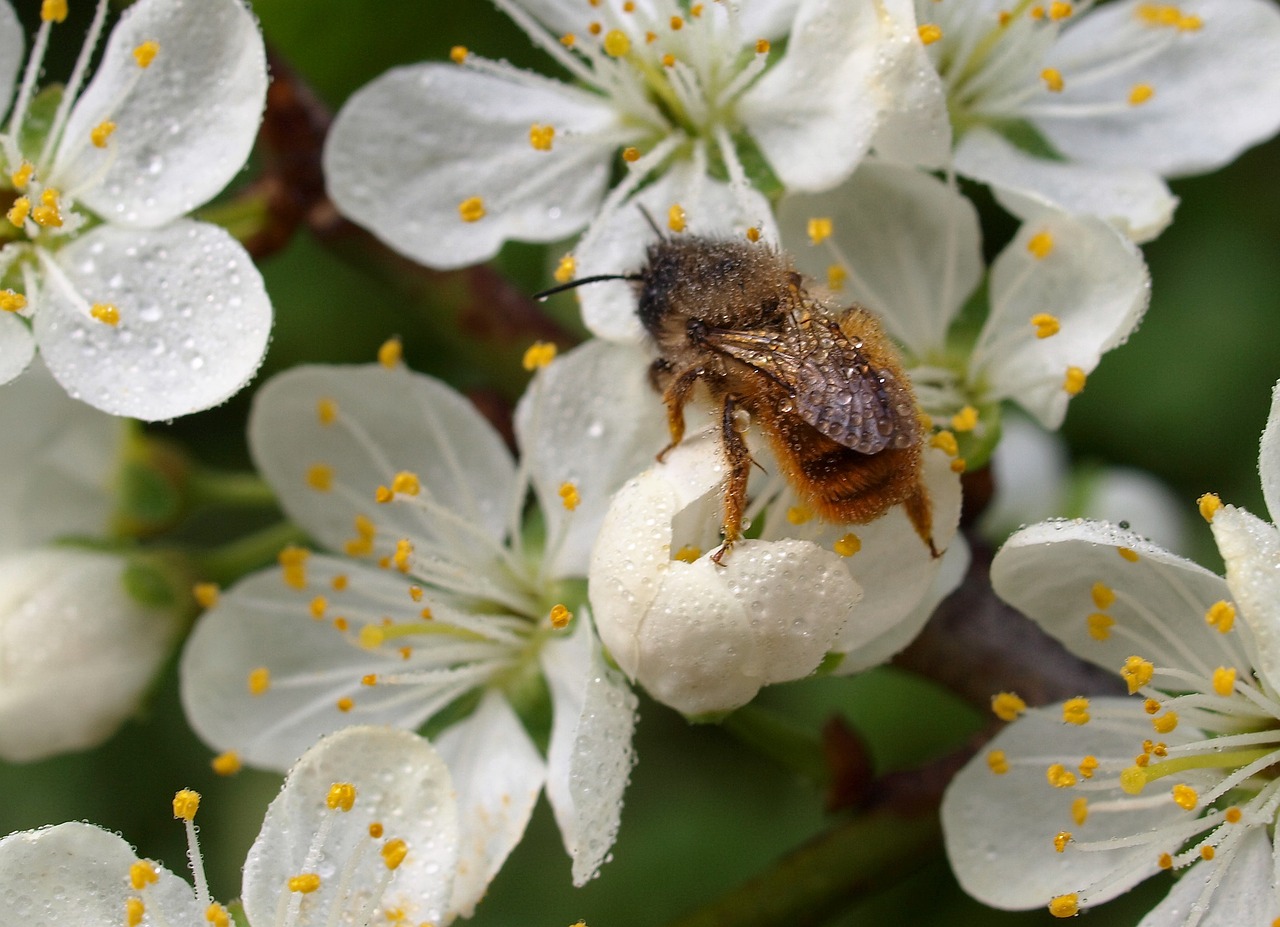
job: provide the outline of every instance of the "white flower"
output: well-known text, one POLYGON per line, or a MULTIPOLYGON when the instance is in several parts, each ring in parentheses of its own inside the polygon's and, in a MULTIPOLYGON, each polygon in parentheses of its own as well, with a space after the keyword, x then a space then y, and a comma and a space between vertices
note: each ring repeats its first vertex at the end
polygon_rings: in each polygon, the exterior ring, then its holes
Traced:
POLYGON ((251 574, 199 620, 180 667, 186 713, 200 736, 220 749, 234 748, 251 764, 281 768, 321 733, 364 721, 416 728, 430 719, 449 725, 437 741, 461 791, 465 867, 458 888, 477 898, 521 835, 544 780, 579 884, 595 874, 613 842, 632 757, 630 744, 636 701, 620 674, 606 665, 582 602, 590 543, 612 491, 650 460, 663 435, 661 409, 651 400, 642 359, 633 351, 593 342, 541 369, 517 410, 516 429, 524 455, 517 465, 496 433, 461 396, 437 381, 400 369, 299 367, 267 383, 256 398, 248 435, 255 460, 291 517, 324 545, 347 555, 284 553, 284 569, 251 574), (515 709, 544 708, 548 689, 553 718, 545 763, 515 709), (523 516, 530 483, 539 504, 528 519, 523 516))
MULTIPOLYGON (((944 799, 942 814, 950 860, 963 887, 980 900, 1000 908, 1029 908, 1048 903, 1061 916, 1106 901, 1163 869, 1181 872, 1169 895, 1141 922, 1144 927, 1270 923, 1280 912, 1280 887, 1272 864, 1275 827, 1280 810, 1280 781, 1271 774, 1280 758, 1280 538, 1276 526, 1207 495, 1200 502, 1226 564, 1225 580, 1126 531, 1098 522, 1050 522, 1018 532, 994 559, 992 577, 995 590, 1083 658, 1120 671, 1132 694, 1130 698, 1075 699, 1019 717, 956 777, 944 799)), ((1264 495, 1273 519, 1280 510, 1280 389, 1275 391, 1259 461, 1264 495)))
POLYGON ((913 386, 924 410, 956 431, 992 437, 965 407, 981 412, 1005 399, 1019 404, 1048 429, 1061 425, 1070 398, 1081 390, 1103 353, 1123 343, 1137 325, 1149 301, 1149 276, 1138 249, 1101 219, 1046 210, 1024 225, 989 268, 986 317, 976 339, 952 328, 983 275, 979 221, 971 203, 951 187, 914 169, 867 161, 847 184, 822 196, 789 196, 778 209, 783 241, 791 244, 798 267, 875 312, 904 351, 913 386))
POLYGON ((1102 216, 1139 242, 1154 238, 1168 225, 1176 202, 1162 179, 1206 172, 1225 165, 1247 148, 1274 135, 1280 124, 1280 13, 1269 0, 1193 0, 1173 5, 1130 0, 1099 5, 1089 1, 1004 4, 995 0, 915 0, 924 44, 919 53, 938 69, 936 94, 945 97, 955 139, 954 166, 959 173, 990 184, 1005 207, 1026 220, 1034 217, 1046 201, 1074 213, 1102 216))
MULTIPOLYGON (((597 234, 640 185, 682 163, 726 181, 743 197, 756 176, 771 171, 773 184, 806 191, 827 188, 846 177, 866 151, 876 128, 903 103, 907 77, 898 69, 914 54, 915 27, 910 0, 850 3, 839 0, 683 4, 670 0, 606 0, 598 5, 539 0, 498 0, 498 4, 577 84, 564 83, 454 49, 455 66, 431 63, 392 70, 354 95, 335 119, 324 157, 330 194, 342 212, 369 228, 391 247, 432 267, 457 267, 485 260, 508 239, 547 242, 571 236, 598 218, 597 234), (769 45, 789 30, 785 50, 771 50, 769 45), (610 173, 621 168, 623 177, 610 192, 610 173)), ((684 200, 682 207, 696 213, 703 203, 684 200)))
MULTIPOLYGON (((446 923, 453 913, 449 903, 458 856, 457 814, 448 770, 427 741, 408 732, 363 726, 329 736, 310 750, 294 765, 265 815, 262 828, 245 860, 242 900, 245 917, 256 927, 321 927, 337 923, 358 927, 387 923, 392 911, 405 923, 446 923)), ((201 796, 186 789, 174 795, 174 816, 186 824, 194 886, 152 860, 140 859, 121 836, 80 821, 12 834, 0 840, 0 921, 9 924, 109 927, 129 923, 227 927, 233 922, 227 909, 210 898, 193 820, 201 796)))
POLYGON ((11 379, 29 363, 37 346, 49 369, 70 394, 110 413, 150 420, 167 419, 218 404, 240 389, 257 369, 266 347, 272 311, 260 277, 244 249, 219 227, 182 218, 220 191, 243 165, 254 140, 265 100, 265 56, 257 24, 239 0, 141 0, 129 8, 111 33, 97 71, 82 90, 107 10, 107 0, 100 0, 81 54, 61 96, 36 91, 47 41, 66 4, 55 1, 43 6, 43 20, 15 95, 14 85, 22 50, 22 31, 10 7, 0 2, 0 99, 14 99, 0 143, 4 182, 17 198, 4 223, 8 231, 0 254, 0 358, 0 384, 11 379))

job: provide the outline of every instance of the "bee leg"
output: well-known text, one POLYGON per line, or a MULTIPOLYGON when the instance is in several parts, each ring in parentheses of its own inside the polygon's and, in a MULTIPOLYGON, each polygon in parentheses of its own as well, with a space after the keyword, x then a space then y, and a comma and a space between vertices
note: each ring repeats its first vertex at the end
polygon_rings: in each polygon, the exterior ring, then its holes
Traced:
POLYGON ((662 462, 667 454, 681 442, 685 429, 683 409, 695 384, 702 374, 701 368, 689 367, 669 382, 664 390, 663 399, 667 409, 669 431, 672 441, 656 455, 657 462, 662 462))
POLYGON ((723 544, 710 559, 718 565, 722 565, 722 558, 741 536, 743 516, 746 503, 746 493, 750 469, 753 462, 743 436, 736 426, 735 418, 736 404, 732 396, 727 396, 723 402, 721 430, 723 450, 728 468, 724 491, 723 544))
POLYGON ((942 553, 936 548, 932 533, 932 508, 925 486, 921 483, 916 486, 915 492, 904 501, 904 509, 912 525, 921 539, 928 547, 934 560, 941 557, 942 553))

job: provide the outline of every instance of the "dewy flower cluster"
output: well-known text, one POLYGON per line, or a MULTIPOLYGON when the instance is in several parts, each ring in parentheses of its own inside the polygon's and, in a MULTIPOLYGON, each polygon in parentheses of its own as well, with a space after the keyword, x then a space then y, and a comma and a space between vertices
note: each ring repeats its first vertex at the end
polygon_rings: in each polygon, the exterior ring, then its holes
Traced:
MULTIPOLYGON (((0 209, 0 758, 19 762, 97 746, 134 713, 181 641, 178 687, 186 719, 226 773, 245 765, 288 773, 246 861, 240 906, 213 901, 194 834, 197 793, 183 789, 173 803, 189 834, 192 886, 90 823, 23 829, 0 840, 0 923, 434 926, 472 915, 547 796, 576 887, 600 875, 621 830, 642 693, 693 721, 720 724, 813 779, 838 777, 849 758, 817 739, 752 728, 750 704, 767 685, 859 673, 903 652, 962 582, 967 602, 992 589, 1079 655, 1121 674, 1131 698, 1080 696, 1048 709, 996 696, 1006 727, 956 776, 940 806, 947 848, 960 885, 985 904, 1075 915, 1166 869, 1182 876, 1143 925, 1280 924, 1277 881, 1280 541, 1276 527, 1207 495, 1200 503, 1227 565, 1225 579, 1163 550, 1126 526, 1058 519, 1019 529, 993 559, 988 588, 975 532, 988 468, 1007 484, 999 521, 1016 523, 1017 443, 1000 444, 1005 426, 1056 431, 1106 355, 1125 343, 1147 312, 1153 285, 1140 247, 1169 226, 1177 201, 1166 180, 1219 168, 1280 129, 1280 10, 1269 0, 1115 0, 492 0, 545 59, 541 74, 457 44, 445 60, 396 67, 350 95, 330 121, 282 53, 270 102, 263 32, 247 0, 136 0, 108 31, 108 0, 85 1, 86 38, 62 85, 45 75, 72 12, 64 0, 17 12, 0 0, 0 209), (318 234, 310 242, 402 280, 410 329, 423 287, 457 298, 462 342, 539 329, 574 297, 586 341, 567 351, 537 340, 523 358, 530 377, 520 400, 488 354, 431 345, 452 382, 409 369, 400 340, 364 330, 363 292, 326 291, 346 309, 342 339, 312 339, 312 318, 287 319, 280 370, 254 394, 245 430, 255 474, 215 477, 181 446, 206 440, 198 425, 167 442, 125 418, 159 422, 222 404, 250 381, 267 351, 273 311, 252 245, 302 215, 318 234), (513 243, 536 244, 556 308, 545 317, 475 269, 513 243), (880 437, 909 444, 911 496, 889 496, 880 437), (268 150, 233 206, 204 208, 245 168, 265 113, 268 150), (377 364, 333 365, 328 351, 345 339, 383 344, 377 364), (655 256, 681 242, 707 259, 694 283, 655 256), (885 491, 875 516, 819 517, 885 491)), ((1280 387, 1262 443, 1263 495, 1280 513, 1280 387)), ((1063 481, 1035 491, 1031 513, 1079 502, 1063 481)), ((236 455, 233 437, 211 425, 220 460, 236 455)))

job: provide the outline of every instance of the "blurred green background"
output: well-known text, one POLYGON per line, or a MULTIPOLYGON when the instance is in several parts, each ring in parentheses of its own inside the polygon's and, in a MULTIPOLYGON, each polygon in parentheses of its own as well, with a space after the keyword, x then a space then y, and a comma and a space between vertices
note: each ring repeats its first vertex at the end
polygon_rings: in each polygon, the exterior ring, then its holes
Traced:
MULTIPOLYGON (((1280 367, 1280 185, 1275 183, 1280 143, 1254 149, 1219 174, 1174 182, 1182 201, 1173 227, 1145 249, 1155 286, 1147 318, 1128 345, 1108 356, 1071 409, 1064 432, 1077 462, 1120 463, 1145 468, 1168 482, 1193 514, 1194 498, 1206 489, 1263 513, 1256 468, 1257 444, 1280 367)), ((476 923, 567 925, 583 917, 591 927, 659 925, 729 889, 826 826, 819 794, 712 727, 691 727, 671 712, 646 700, 642 707, 638 756, 613 861, 583 890, 569 887, 569 867, 545 803, 476 918, 476 923)), ((239 866, 279 779, 258 772, 220 780, 208 770, 209 751, 191 736, 179 711, 172 667, 142 715, 110 743, 87 754, 24 766, 0 766, 0 833, 66 820, 85 819, 121 833, 143 853, 181 870, 185 851, 180 827, 169 816, 169 797, 182 786, 205 794, 199 822, 215 896, 229 900, 238 894, 239 866)), ((303 361, 366 362, 386 336, 403 336, 408 364, 464 387, 493 387, 508 398, 518 394, 524 375, 515 364, 504 369, 480 368, 452 349, 453 337, 433 311, 433 296, 415 299, 387 276, 331 254, 304 234, 262 266, 277 312, 274 339, 261 377, 303 361)), ((545 60, 510 22, 482 0, 381 2, 370 0, 258 0, 254 5, 269 43, 333 107, 391 65, 445 56, 454 43, 524 66, 545 67, 545 60)), ((908 767, 962 743, 982 720, 928 684, 895 670, 879 670, 851 680, 825 680, 778 687, 763 698, 767 705, 817 725, 831 712, 841 712, 866 735, 880 770, 908 767)), ((955 886, 940 855, 915 875, 836 922, 842 924, 1047 924, 1048 914, 999 915, 968 901, 955 886)), ((247 392, 220 408, 161 429, 211 463, 243 467, 247 392)), ((1134 924, 1164 888, 1155 883, 1089 915, 1093 925, 1134 924)), ((539 287, 543 257, 536 248, 513 249, 499 261, 526 291, 539 287)), ((1193 527, 1198 559, 1218 569, 1205 526, 1193 527)), ((49 70, 57 75, 70 51, 58 49, 49 70)))

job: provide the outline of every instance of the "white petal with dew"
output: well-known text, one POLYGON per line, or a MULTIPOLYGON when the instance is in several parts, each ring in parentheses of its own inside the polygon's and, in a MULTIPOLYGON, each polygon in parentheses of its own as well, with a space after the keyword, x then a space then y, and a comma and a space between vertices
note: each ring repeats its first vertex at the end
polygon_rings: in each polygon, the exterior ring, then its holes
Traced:
POLYGON ((24 61, 24 45, 23 28, 8 0, 0 0, 0 102, 0 116, 7 115, 6 111, 14 96, 17 74, 24 61))
POLYGON ((73 108, 54 160, 53 180, 65 190, 81 189, 80 201, 109 222, 152 228, 190 212, 216 195, 244 165, 254 142, 265 104, 267 81, 265 50, 256 21, 240 0, 141 0, 126 11, 109 38, 101 66, 73 108), (95 148, 88 139, 92 129, 107 118, 118 125, 106 150, 95 148), (160 50, 149 67, 139 73, 133 49, 147 41, 157 41, 160 50), (92 181, 106 159, 112 159, 102 179, 92 181))
POLYGON ((848 274, 847 284, 834 295, 842 302, 858 302, 876 312, 890 334, 918 358, 943 347, 951 320, 982 277, 983 267, 978 216, 970 201, 953 188, 916 169, 869 160, 841 187, 818 195, 788 195, 778 209, 784 243, 795 256, 800 269, 820 283, 828 279, 828 267, 839 263, 848 274), (811 218, 830 218, 833 226, 831 237, 814 246, 807 229, 811 218))
POLYGON ((445 764, 426 740, 410 732, 374 727, 357 727, 325 737, 296 762, 266 813, 261 830, 245 859, 243 895, 244 913, 253 924, 277 923, 280 896, 291 877, 308 872, 321 874, 321 885, 314 893, 294 895, 289 901, 302 905, 298 917, 286 922, 303 927, 342 923, 371 923, 377 911, 396 909, 413 923, 445 923, 458 855, 458 823, 451 779, 445 764), (354 806, 348 812, 326 808, 326 797, 335 782, 355 785, 354 806), (386 842, 399 839, 407 843, 407 855, 392 873, 380 853, 386 842), (381 823, 382 837, 371 837, 370 824, 381 823), (316 846, 316 837, 322 830, 325 838, 316 846))
POLYGON ((992 586, 1001 597, 1043 627, 1078 656, 1117 674, 1129 656, 1137 655, 1159 666, 1189 670, 1207 679, 1218 666, 1240 665, 1242 645, 1249 653, 1248 632, 1238 620, 1231 634, 1223 634, 1206 623, 1205 614, 1214 603, 1231 598, 1226 582, 1206 569, 1153 545, 1137 535, 1105 523, 1078 520, 1046 522, 1028 527, 1014 534, 994 558, 991 569, 992 586), (1115 622, 1104 640, 1090 634, 1089 615, 1104 614, 1115 622), (1094 596, 1097 582, 1117 596, 1110 604, 1104 591, 1101 604, 1094 596), (1121 555, 1122 547, 1136 554, 1136 561, 1121 555))
POLYGON ((1272 136, 1280 126, 1280 12, 1270 0, 1197 0, 1179 6, 1182 13, 1199 16, 1203 25, 1194 31, 1148 25, 1137 14, 1142 0, 1127 0, 1094 8, 1065 29, 1044 63, 1061 71, 1065 86, 1043 113, 1032 112, 1033 121, 1061 153, 1088 163, 1139 167, 1168 177, 1205 172, 1225 165, 1245 149, 1272 136), (1136 84, 1150 84, 1155 94, 1139 106, 1125 105, 1136 84), (1135 53, 1138 46, 1161 46, 1155 54, 1135 53))
MULTIPOLYGON (((1099 697, 1090 701, 1093 713, 1108 712, 1107 724, 1065 725, 1060 706, 1032 710, 1009 725, 955 776, 944 795, 941 812, 946 849, 954 873, 966 892, 991 907, 1016 910, 1044 907, 1052 897, 1071 892, 1087 892, 1090 905, 1107 901, 1158 871, 1158 854, 1180 850, 1177 839, 1153 846, 1139 842, 1096 850, 1075 849, 1069 843, 1064 853, 1055 852, 1054 839, 1059 832, 1071 832, 1078 842, 1097 841, 1142 834, 1187 819, 1187 813, 1172 800, 1091 813, 1081 826, 1072 817, 1072 802, 1086 796, 1091 805, 1130 798, 1118 789, 1055 788, 1045 774, 1050 764, 1060 763, 1073 773, 1085 755, 1096 756, 1103 765, 1094 777, 1115 776, 1140 752, 1143 739, 1151 736, 1151 724, 1138 701, 1099 697), (992 751, 1003 751, 1011 767, 1005 774, 994 774, 986 759, 992 751)), ((1186 781, 1194 787, 1202 782, 1203 771, 1191 771, 1186 781)), ((1184 739, 1182 728, 1167 740, 1171 745, 1184 739)), ((1153 794, 1162 783, 1148 789, 1153 794)))
POLYGON ((153 864, 157 879, 140 893, 130 888, 129 869, 139 859, 131 847, 118 835, 86 823, 70 822, 31 831, 16 832, 0 839, 0 867, 7 890, 0 894, 0 923, 34 927, 99 927, 123 923, 126 900, 142 895, 151 922, 175 924, 199 924, 205 918, 190 884, 161 865, 153 864))
POLYGON ((1273 389, 1271 407, 1267 422, 1260 441, 1259 470, 1264 498, 1273 522, 1280 521, 1280 382, 1273 389))
POLYGON ((245 250, 223 228, 183 219, 152 231, 101 226, 59 251, 56 259, 76 298, 46 277, 41 306, 34 319, 34 332, 46 365, 71 395, 107 412, 152 421, 169 419, 220 404, 241 389, 257 371, 266 349, 273 311, 261 277, 245 250), (87 315, 89 304, 112 304, 119 310, 119 324, 109 325, 87 315))
POLYGON ((362 513, 378 526, 375 551, 380 556, 392 553, 399 538, 412 538, 417 553, 467 563, 472 568, 491 561, 504 533, 515 482, 515 466, 500 436, 460 394, 439 381, 401 367, 390 369, 373 364, 356 366, 302 365, 274 377, 256 394, 248 428, 250 448, 258 468, 272 486, 290 517, 329 548, 339 550, 355 535, 354 516, 362 513), (413 498, 378 505, 373 498, 378 486, 390 486, 400 471, 415 473, 421 483, 419 498, 447 508, 456 522, 415 505, 413 498), (308 482, 308 474, 317 466, 329 468, 333 488, 321 492, 308 482), (325 400, 337 408, 331 424, 322 421, 318 405, 325 400))
POLYGON ((885 70, 881 77, 882 84, 895 90, 888 95, 888 106, 881 124, 872 139, 871 146, 876 155, 887 160, 932 169, 945 169, 950 165, 952 132, 946 97, 946 89, 922 42, 912 40, 908 35, 885 61, 885 70))
POLYGON ((114 554, 66 547, 42 548, 0 556, 0 757, 12 762, 28 761, 95 746, 110 737, 137 708, 179 634, 181 621, 177 610, 146 606, 132 598, 125 586, 126 560, 114 554))
POLYGON ((1139 244, 1156 238, 1169 224, 1178 201, 1155 171, 1134 166, 1086 164, 1048 160, 1021 151, 989 129, 976 128, 964 134, 955 151, 955 168, 960 174, 990 185, 999 202, 1017 217, 1029 221, 1047 208, 1059 208, 1071 213, 1100 216, 1139 244))
POLYGON ((12 313, 0 310, 0 385, 9 383, 21 374, 30 364, 35 354, 36 342, 27 323, 12 313))
POLYGON ((436 748, 450 770, 459 814, 460 857, 449 908, 463 917, 471 917, 491 882, 524 833, 546 778, 546 765, 509 704, 498 691, 489 690, 471 716, 448 727, 435 741, 436 748))
POLYGON ((988 383, 988 398, 1014 400, 1049 429, 1061 426, 1071 396, 1063 387, 1069 367, 1091 374, 1104 353, 1124 343, 1140 321, 1150 299, 1150 278, 1141 254, 1133 244, 1100 219, 1047 212, 1024 226, 991 266, 990 311, 971 359, 970 381, 988 383), (1060 322, 1058 333, 1041 338, 1033 319, 1046 312, 1060 322), (1039 258, 1028 247, 1038 235, 1049 234, 1053 250, 1039 258))
POLYGON ((185 646, 180 667, 181 693, 188 721, 204 741, 219 750, 236 749, 249 765, 283 770, 320 735, 358 723, 388 724, 412 729, 486 678, 464 665, 503 654, 476 629, 484 619, 470 619, 429 598, 413 602, 406 578, 344 560, 314 554, 305 564, 307 584, 302 590, 287 587, 278 568, 253 573, 222 594, 217 604, 201 617, 185 646), (367 625, 381 626, 383 616, 420 628, 419 610, 428 603, 433 610, 432 632, 391 639, 375 647, 361 646, 360 632, 367 625), (260 666, 270 671, 270 687, 256 696, 249 690, 249 673, 260 666), (317 596, 326 597, 328 608, 320 621, 309 609, 317 596), (351 630, 343 632, 332 624, 336 617, 346 618, 351 630), (332 580, 346 576, 347 589, 337 593, 332 580), (337 706, 340 699, 351 698, 353 705, 346 713, 337 706), (361 684, 369 674, 381 677, 375 686, 361 684), (403 644, 412 645, 409 660, 398 649, 403 644))
POLYGON ((585 574, 598 527, 613 494, 625 481, 650 465, 667 440, 666 415, 648 379, 649 356, 637 347, 594 340, 562 356, 538 374, 517 406, 515 425, 523 457, 528 464, 533 485, 547 519, 550 562, 543 567, 551 578, 585 574), (559 492, 564 483, 573 484, 579 499, 576 509, 568 511, 559 492))
POLYGON ((324 167, 331 197, 344 214, 365 226, 395 250, 431 267, 454 269, 491 258, 506 239, 542 242, 560 240, 584 227, 596 211, 607 184, 610 160, 620 141, 618 119, 603 99, 571 86, 530 74, 521 80, 434 63, 391 70, 352 95, 335 120, 324 151, 324 167), (549 151, 535 150, 529 141, 531 125, 552 125, 556 133, 549 151), (459 204, 473 197, 481 197, 486 215, 477 221, 463 221, 459 204))
POLYGON ((601 865, 607 861, 619 828, 624 793, 635 759, 632 744, 638 700, 619 671, 607 665, 592 628, 590 614, 582 613, 570 637, 552 640, 544 647, 541 662, 552 695, 553 721, 548 758, 547 791, 566 849, 572 858, 573 883, 579 887, 596 876, 601 865))
POLYGON ((1265 827, 1251 826, 1232 847, 1220 846, 1214 860, 1196 862, 1181 874, 1166 897, 1142 919, 1137 927, 1164 927, 1189 924, 1194 917, 1196 927, 1232 927, 1252 923, 1266 923, 1275 908, 1277 889, 1273 860, 1273 848, 1265 827), (1211 892, 1206 892, 1211 881, 1215 883, 1211 892))
POLYGON ((1275 526, 1233 506, 1225 506, 1213 516, 1211 527, 1226 566, 1226 581, 1257 646, 1257 669, 1273 688, 1280 684, 1280 534, 1275 526))

